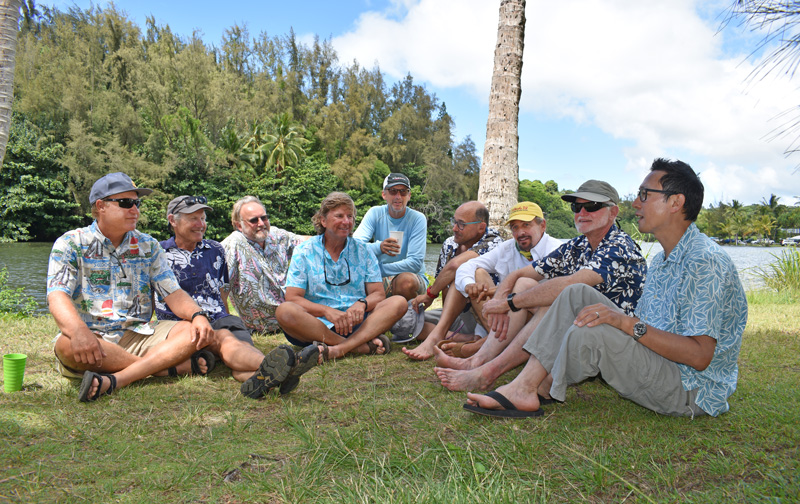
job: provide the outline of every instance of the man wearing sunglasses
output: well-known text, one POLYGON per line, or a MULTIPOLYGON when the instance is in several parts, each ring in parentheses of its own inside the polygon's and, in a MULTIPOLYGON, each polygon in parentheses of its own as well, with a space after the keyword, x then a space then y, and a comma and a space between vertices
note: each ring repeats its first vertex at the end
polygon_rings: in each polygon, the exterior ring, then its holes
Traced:
POLYGON ((235 231, 223 240, 230 277, 230 298, 241 318, 250 330, 266 333, 278 331, 279 326, 275 316, 275 310, 285 299, 285 284, 290 260, 296 246, 306 240, 308 236, 298 235, 271 225, 265 206, 256 196, 245 196, 234 204, 231 214, 231 221, 235 231))
POLYGON ((174 366, 179 374, 195 373, 204 374, 209 371, 208 353, 201 349, 214 342, 214 332, 206 315, 194 300, 181 289, 158 242, 150 236, 136 230, 139 214, 140 197, 152 193, 151 189, 137 187, 126 174, 118 172, 101 177, 92 187, 89 199, 95 221, 88 227, 68 232, 55 241, 48 264, 47 295, 49 308, 61 332, 54 341, 58 370, 66 377, 82 379, 78 394, 81 401, 93 401, 133 382, 154 374, 164 375, 174 366), (179 320, 151 324, 153 291, 162 298, 179 320))
MULTIPOLYGON (((242 394, 252 398, 259 398, 271 388, 253 386, 259 383, 258 377, 250 381, 254 376, 272 374, 275 381, 271 386, 278 386, 285 378, 281 375, 293 367, 288 361, 298 356, 289 356, 283 348, 274 349, 268 358, 259 350, 253 346, 250 332, 239 317, 227 313, 227 292, 229 280, 224 248, 217 241, 204 239, 206 228, 206 210, 212 210, 205 197, 182 195, 173 199, 167 206, 167 217, 170 229, 175 236, 160 243, 180 285, 198 304, 204 311, 215 331, 215 341, 206 348, 223 361, 237 381, 250 383, 242 388, 242 394)), ((180 320, 158 295, 156 301, 156 313, 159 320, 180 320)), ((299 379, 299 373, 295 372, 295 376, 299 379)))
POLYGON ((640 232, 653 234, 664 249, 652 259, 642 296, 633 314, 625 312, 595 291, 582 285, 571 286, 562 293, 524 346, 527 362, 522 372, 511 382, 486 395, 469 394, 465 408, 477 414, 514 418, 540 416, 543 397, 565 401, 567 386, 598 375, 621 396, 657 413, 676 416, 718 415, 729 410, 728 399, 736 388, 738 375, 737 361, 747 318, 747 301, 735 265, 722 249, 699 231, 694 223, 702 206, 704 190, 702 183, 689 165, 680 161, 656 159, 641 186, 634 204, 640 232))
POLYGON ((632 314, 641 293, 647 267, 638 245, 623 231, 616 226, 619 198, 617 191, 608 182, 589 180, 581 185, 577 192, 563 195, 562 199, 571 203, 576 228, 582 235, 567 242, 542 259, 510 273, 498 286, 492 299, 486 302, 483 311, 491 325, 491 334, 475 354, 463 359, 447 355, 436 348, 437 364, 436 372, 444 387, 452 390, 486 390, 502 374, 525 363, 527 355, 521 348, 560 293, 571 284, 585 284, 604 296, 626 313, 632 314))
POLYGON ((391 173, 384 179, 382 195, 387 204, 370 208, 352 236, 366 244, 379 261, 384 288, 387 297, 397 294, 409 300, 425 292, 428 286, 425 271, 424 261, 427 239, 427 219, 422 213, 407 207, 410 197, 410 181, 405 175, 398 173, 391 173), (391 232, 400 232, 402 237, 398 239, 391 236, 391 232))

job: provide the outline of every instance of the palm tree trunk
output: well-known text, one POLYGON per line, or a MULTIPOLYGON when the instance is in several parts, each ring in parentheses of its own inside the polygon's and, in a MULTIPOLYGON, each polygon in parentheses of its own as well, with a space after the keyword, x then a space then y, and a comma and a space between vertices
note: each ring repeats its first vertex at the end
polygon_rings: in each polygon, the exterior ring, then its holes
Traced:
POLYGON ((490 224, 500 230, 504 229, 504 221, 511 207, 516 203, 519 183, 518 152, 519 137, 518 132, 519 103, 521 95, 521 75, 523 59, 525 18, 525 0, 501 0, 500 7, 497 42, 494 58, 494 66, 491 84, 486 140, 480 177, 478 199, 486 205, 490 214, 490 224))
POLYGON ((18 21, 23 0, 0 0, 0 169, 5 154, 9 133, 12 113, 13 85, 15 62, 15 54, 18 31, 18 21))

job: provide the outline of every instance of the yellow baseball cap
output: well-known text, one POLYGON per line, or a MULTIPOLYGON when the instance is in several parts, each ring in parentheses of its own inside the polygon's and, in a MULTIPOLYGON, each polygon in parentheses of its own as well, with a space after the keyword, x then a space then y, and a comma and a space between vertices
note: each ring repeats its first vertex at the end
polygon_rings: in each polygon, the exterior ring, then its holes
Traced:
POLYGON ((518 203, 511 208, 506 224, 507 225, 513 220, 518 220, 527 222, 532 220, 537 217, 542 218, 545 218, 541 209, 536 203, 526 201, 518 203))

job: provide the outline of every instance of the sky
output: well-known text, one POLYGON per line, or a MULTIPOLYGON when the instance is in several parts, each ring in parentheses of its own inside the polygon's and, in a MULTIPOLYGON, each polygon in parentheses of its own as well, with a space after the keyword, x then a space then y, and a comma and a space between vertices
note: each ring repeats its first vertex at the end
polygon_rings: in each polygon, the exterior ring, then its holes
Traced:
MULTIPOLYGON (((706 189, 705 206, 736 199, 745 204, 759 203, 775 193, 783 204, 800 204, 800 155, 785 156, 795 137, 775 135, 790 118, 785 112, 800 104, 800 81, 777 71, 758 79, 750 77, 764 53, 753 53, 763 36, 735 23, 722 28, 725 12, 733 0, 527 0, 519 129, 519 179, 554 181, 563 189, 574 189, 591 177, 611 182, 622 196, 634 194, 656 156, 687 161, 700 175, 706 189)), ((444 104, 455 122, 455 141, 471 136, 481 157, 485 140, 488 102, 499 15, 499 0, 308 0, 301 2, 237 0, 221 4, 207 0, 121 0, 114 4, 143 29, 148 15, 187 39, 196 30, 207 44, 219 47, 224 31, 235 24, 247 27, 252 37, 264 32, 271 36, 287 34, 291 27, 300 40, 310 44, 315 34, 331 41, 343 65, 355 60, 368 69, 378 65, 390 85, 409 74, 444 104)), ((108 7, 106 2, 43 0, 40 4, 58 7, 108 7)))

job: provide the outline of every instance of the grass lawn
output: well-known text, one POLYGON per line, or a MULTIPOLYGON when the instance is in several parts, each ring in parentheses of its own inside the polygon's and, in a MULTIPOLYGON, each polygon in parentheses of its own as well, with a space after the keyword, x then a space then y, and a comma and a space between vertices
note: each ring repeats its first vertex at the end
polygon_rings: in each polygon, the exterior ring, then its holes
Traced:
MULTIPOLYGON (((800 496, 800 310, 797 299, 760 294, 750 296, 750 314, 740 359, 739 387, 730 400, 731 411, 716 418, 687 419, 659 416, 623 399, 597 379, 570 388, 565 404, 545 406, 546 416, 525 421, 495 420, 463 412, 464 394, 443 390, 432 371, 433 362, 409 362, 399 350, 386 357, 347 358, 308 372, 295 392, 282 398, 273 393, 259 402, 242 397, 228 370, 220 365, 209 378, 151 378, 91 404, 78 403, 76 385, 54 372, 51 339, 57 331, 51 317, 0 320, 0 351, 29 354, 23 392, 0 395, 0 502, 162 502, 166 503, 433 502, 799 502, 800 496)), ((256 345, 267 350, 284 341, 276 335, 256 337, 256 345)))

